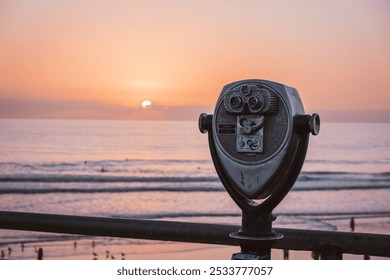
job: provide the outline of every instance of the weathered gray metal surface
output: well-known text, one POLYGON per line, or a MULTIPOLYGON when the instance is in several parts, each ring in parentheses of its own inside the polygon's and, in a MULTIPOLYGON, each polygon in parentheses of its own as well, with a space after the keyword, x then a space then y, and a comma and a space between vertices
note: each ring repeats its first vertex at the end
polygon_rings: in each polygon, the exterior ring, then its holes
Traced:
MULTIPOLYGON (((159 240, 228 245, 237 245, 234 240, 229 237, 229 233, 239 230, 241 226, 196 223, 161 221, 93 217, 62 215, 0 211, 0 228, 6 229, 75 234, 84 235, 159 240)), ((304 230, 275 228, 275 231, 283 234, 284 238, 275 243, 274 248, 281 249, 311 251, 316 250, 320 252, 329 250, 352 254, 390 257, 390 235, 371 234, 325 231, 304 230)))

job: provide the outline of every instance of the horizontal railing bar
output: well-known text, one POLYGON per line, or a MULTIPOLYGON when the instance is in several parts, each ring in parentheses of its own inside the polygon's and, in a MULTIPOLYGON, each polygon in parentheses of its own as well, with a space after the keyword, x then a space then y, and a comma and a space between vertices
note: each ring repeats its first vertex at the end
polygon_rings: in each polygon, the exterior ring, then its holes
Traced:
MULTIPOLYGON (((235 241, 229 237, 229 233, 239 230, 240 226, 217 224, 178 222, 112 218, 80 216, 0 211, 0 228, 5 229, 60 233, 85 235, 157 240, 226 245, 237 245, 235 241)), ((344 253, 375 256, 390 257, 390 235, 341 232, 275 228, 274 230, 284 235, 283 239, 276 242, 272 248, 307 251, 320 250, 327 246, 337 247, 344 253)))

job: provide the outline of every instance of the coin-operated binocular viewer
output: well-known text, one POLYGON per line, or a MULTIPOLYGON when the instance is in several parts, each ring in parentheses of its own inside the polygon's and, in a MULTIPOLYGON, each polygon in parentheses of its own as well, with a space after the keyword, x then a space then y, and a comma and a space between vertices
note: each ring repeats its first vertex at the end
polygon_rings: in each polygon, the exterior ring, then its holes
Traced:
POLYGON ((309 134, 318 135, 320 127, 320 120, 317 114, 309 115, 305 114, 302 102, 296 89, 274 82, 263 80, 243 80, 226 85, 223 89, 216 104, 214 115, 201 114, 199 120, 199 128, 202 133, 208 132, 209 147, 214 165, 221 181, 229 194, 242 211, 242 230, 230 234, 231 238, 236 238, 241 247, 241 252, 233 255, 232 259, 270 259, 271 248, 276 240, 283 238, 281 234, 272 231, 273 210, 287 194, 295 182, 301 170, 306 154, 308 144, 309 134))

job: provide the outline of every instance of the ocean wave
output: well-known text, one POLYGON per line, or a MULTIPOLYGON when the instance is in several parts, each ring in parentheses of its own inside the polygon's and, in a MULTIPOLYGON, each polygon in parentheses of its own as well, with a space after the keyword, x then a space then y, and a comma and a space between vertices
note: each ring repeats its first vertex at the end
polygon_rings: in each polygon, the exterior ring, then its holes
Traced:
MULTIPOLYGON (((215 217, 242 217, 242 212, 230 213, 226 213, 222 212, 218 213, 202 212, 168 212, 166 213, 155 213, 136 215, 112 215, 111 218, 138 219, 149 219, 153 220, 164 219, 190 218, 215 217)), ((370 212, 364 211, 328 212, 325 211, 321 212, 290 212, 286 213, 277 211, 273 213, 276 216, 313 216, 328 217, 322 219, 336 219, 345 217, 350 218, 351 216, 358 217, 386 217, 390 216, 390 211, 374 211, 370 212)))
POLYGON ((304 186, 300 186, 299 184, 295 184, 291 191, 330 191, 351 190, 365 190, 386 189, 390 189, 390 185, 386 184, 387 185, 369 185, 365 184, 353 185, 343 185, 329 186, 325 185, 319 186, 310 186, 312 187, 304 186))
POLYGON ((132 176, 118 176, 96 175, 79 175, 61 174, 57 175, 45 174, 15 174, 13 175, 0 175, 0 182, 19 182, 54 183, 81 183, 85 182, 92 183, 136 183, 164 182, 169 183, 186 182, 190 183, 195 182, 214 182, 219 181, 218 177, 154 177, 132 176))
POLYGON ((348 160, 342 159, 344 160, 336 159, 306 159, 305 162, 311 164, 316 164, 337 165, 361 165, 368 164, 372 165, 377 164, 390 164, 390 158, 384 158, 380 159, 367 159, 363 161, 361 159, 359 160, 348 160))
MULTIPOLYGON (((74 182, 98 182, 107 183, 122 182, 126 183, 139 182, 172 182, 216 182, 221 180, 216 176, 133 176, 105 175, 110 172, 102 172, 99 174, 84 175, 82 174, 21 174, 0 174, 0 182, 59 182, 69 183, 74 182)), ((374 173, 342 172, 320 171, 315 171, 313 172, 301 172, 298 178, 298 181, 316 181, 320 180, 333 181, 360 181, 375 182, 377 181, 390 182, 390 172, 374 173)))
POLYGON ((74 187, 62 188, 64 187, 53 188, 47 187, 49 188, 35 188, 0 188, 0 194, 38 194, 61 193, 123 193, 146 192, 222 192, 226 191, 222 188, 212 187, 106 187, 90 188, 74 187))
MULTIPOLYGON (((77 193, 82 194, 105 193, 111 194, 120 193, 149 193, 153 192, 164 193, 170 192, 175 193, 214 192, 217 193, 226 191, 222 186, 203 186, 205 185, 195 186, 176 186, 173 184, 170 186, 163 186, 153 187, 145 185, 146 186, 131 187, 133 186, 125 187, 112 186, 102 187, 98 186, 92 187, 85 187, 81 185, 77 187, 67 186, 64 187, 62 183, 62 186, 51 186, 44 187, 40 186, 38 187, 34 186, 24 187, 19 186, 17 187, 8 187, 0 186, 0 195, 14 194, 25 195, 40 195, 47 194, 66 193, 75 194, 77 193)), ((361 190, 390 189, 390 185, 365 185, 327 186, 308 186, 296 184, 291 191, 330 191, 353 190, 361 190)))
POLYGON ((166 213, 155 213, 136 215, 114 215, 110 217, 114 218, 135 219, 149 219, 153 220, 164 219, 187 218, 211 217, 241 217, 242 213, 241 212, 233 213, 221 213, 199 212, 181 212, 183 213, 175 212, 168 212, 166 213))
POLYGON ((325 180, 330 181, 328 180, 335 181, 357 181, 376 182, 380 181, 385 182, 390 182, 390 172, 373 173, 353 172, 344 172, 322 171, 316 171, 314 172, 301 172, 298 178, 298 181, 312 181, 325 180))
POLYGON ((111 166, 120 165, 124 166, 141 165, 173 165, 177 164, 181 165, 192 164, 207 164, 211 163, 211 159, 130 159, 126 158, 122 160, 93 160, 77 161, 67 162, 61 161, 39 162, 0 162, 0 168, 9 166, 19 168, 35 169, 44 168, 42 169, 49 168, 73 167, 84 166, 103 166, 107 165, 111 166))

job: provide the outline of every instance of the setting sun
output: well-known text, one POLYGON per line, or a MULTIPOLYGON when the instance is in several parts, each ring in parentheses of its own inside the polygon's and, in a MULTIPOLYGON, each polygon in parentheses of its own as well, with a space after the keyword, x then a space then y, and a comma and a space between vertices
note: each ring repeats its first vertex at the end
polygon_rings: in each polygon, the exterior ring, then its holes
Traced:
POLYGON ((152 102, 148 100, 144 100, 141 104, 141 105, 144 109, 149 106, 152 105, 152 102))

